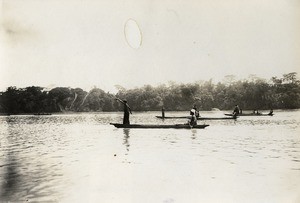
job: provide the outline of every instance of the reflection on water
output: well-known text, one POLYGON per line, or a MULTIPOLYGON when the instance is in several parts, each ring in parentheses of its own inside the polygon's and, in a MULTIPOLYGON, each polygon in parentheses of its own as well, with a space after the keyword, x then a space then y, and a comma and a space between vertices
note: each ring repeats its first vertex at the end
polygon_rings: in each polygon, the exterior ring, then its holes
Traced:
POLYGON ((21 171, 20 160, 20 150, 14 148, 16 147, 20 147, 19 143, 15 142, 14 132, 13 127, 10 127, 14 121, 14 120, 7 117, 6 116, 6 120, 8 124, 8 125, 5 129, 7 133, 7 137, 1 137, 1 150, 2 154, 1 159, 0 166, 3 170, 0 171, 1 182, 0 191, 0 200, 9 201, 12 196, 17 192, 15 191, 20 191, 21 184, 23 180, 22 175, 20 172, 21 171), (8 146, 14 146, 12 147, 6 147, 8 146))
POLYGON ((8 201, 11 196, 17 191, 19 190, 19 184, 22 180, 21 181, 21 176, 18 171, 19 171, 19 167, 17 161, 16 163, 16 159, 11 156, 13 155, 7 155, 6 161, 5 165, 0 166, 5 168, 4 169, 3 173, 1 173, 1 176, 3 176, 3 178, 1 186, 0 196, 2 200, 8 201))
MULTIPOLYGON (((299 135, 300 125, 299 111, 278 112, 272 117, 242 117, 236 120, 227 120, 199 121, 200 124, 210 124, 207 129, 117 129, 108 124, 112 122, 122 122, 123 113, 72 114, 66 115, 36 116, 0 116, 0 201, 21 202, 86 202, 145 202, 145 196, 148 202, 297 202, 300 185, 300 139, 299 135)), ((146 112, 137 113, 133 112, 130 123, 161 124, 174 124, 187 122, 184 120, 161 120, 154 117, 161 112, 146 112)), ((215 112, 204 112, 200 115, 215 117, 222 116, 215 112)), ((184 112, 168 112, 168 115, 181 116, 184 112)))
POLYGON ((129 139, 130 135, 129 137, 130 129, 126 128, 123 129, 124 137, 124 142, 123 143, 126 147, 126 149, 129 153, 129 146, 130 148, 129 139))
POLYGON ((191 137, 192 139, 196 139, 197 130, 195 129, 191 129, 191 135, 192 133, 191 137))

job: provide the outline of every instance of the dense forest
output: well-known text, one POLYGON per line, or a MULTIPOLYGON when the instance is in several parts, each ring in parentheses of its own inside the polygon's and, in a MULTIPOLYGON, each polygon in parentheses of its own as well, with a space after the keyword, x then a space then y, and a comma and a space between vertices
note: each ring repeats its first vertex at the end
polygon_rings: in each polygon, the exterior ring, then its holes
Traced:
POLYGON ((269 81, 253 76, 244 80, 235 80, 235 75, 226 76, 224 82, 219 82, 215 85, 211 80, 185 84, 178 84, 173 82, 155 87, 148 85, 141 87, 132 89, 128 89, 118 86, 118 91, 115 95, 104 91, 98 88, 94 88, 88 92, 80 88, 59 87, 49 90, 45 90, 45 88, 33 86, 24 88, 10 87, 4 92, 0 92, 0 113, 9 114, 36 113, 73 112, 88 112, 115 111, 122 110, 121 105, 114 99, 117 97, 124 99, 126 98, 133 111, 144 111, 159 110, 163 107, 167 110, 189 110, 195 103, 199 110, 210 110, 213 108, 224 110, 232 109, 237 103, 243 110, 264 109, 293 109, 300 108, 300 82, 297 78, 297 74, 294 72, 285 74, 281 78, 273 77, 269 81))

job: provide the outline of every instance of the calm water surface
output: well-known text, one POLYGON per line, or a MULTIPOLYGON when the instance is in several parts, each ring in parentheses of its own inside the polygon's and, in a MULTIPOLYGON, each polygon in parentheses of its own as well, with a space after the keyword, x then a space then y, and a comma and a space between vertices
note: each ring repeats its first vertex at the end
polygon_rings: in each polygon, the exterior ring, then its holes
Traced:
MULTIPOLYGON (((40 116, 0 116, 0 202, 96 202, 107 203, 132 202, 136 203, 145 202, 160 202, 164 203, 189 202, 300 202, 300 110, 294 111, 275 111, 274 117, 241 117, 237 120, 199 121, 211 125, 205 129, 118 129, 111 126, 109 122, 122 122, 122 113, 101 113, 40 116)), ((138 113, 131 115, 131 123, 144 123, 153 124, 184 123, 186 120, 168 120, 164 121, 154 118, 161 112, 148 112, 138 113)), ((224 112, 201 112, 203 116, 222 117, 224 112)), ((167 115, 183 115, 187 112, 167 112, 167 115)))

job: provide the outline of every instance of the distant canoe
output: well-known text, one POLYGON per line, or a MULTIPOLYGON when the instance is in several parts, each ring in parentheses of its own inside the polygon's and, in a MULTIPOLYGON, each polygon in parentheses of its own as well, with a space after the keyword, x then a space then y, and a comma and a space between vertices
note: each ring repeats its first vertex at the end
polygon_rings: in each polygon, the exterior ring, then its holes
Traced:
MULTIPOLYGON (((198 117, 197 120, 225 120, 236 119, 236 118, 232 116, 233 117, 198 117)), ((174 116, 168 117, 156 116, 156 118, 163 119, 187 119, 190 117, 188 116, 178 117, 174 116)))
POLYGON ((36 113, 33 115, 53 115, 50 113, 36 113))
MULTIPOLYGON (((267 113, 269 114, 265 114, 261 113, 259 114, 253 113, 255 114, 251 113, 246 113, 248 114, 244 113, 241 113, 243 114, 238 114, 238 116, 272 116, 275 114, 271 114, 267 113)), ((223 115, 229 116, 233 116, 233 114, 229 114, 227 113, 223 115)))
POLYGON ((178 117, 174 116, 166 116, 164 117, 160 116, 156 116, 156 118, 165 119, 187 119, 190 117, 188 116, 176 116, 178 117))
POLYGON ((111 123, 109 124, 113 125, 118 128, 136 128, 153 129, 168 129, 172 128, 177 129, 203 129, 210 125, 197 125, 192 127, 188 125, 183 124, 165 125, 161 125, 137 124, 132 124, 128 125, 115 123, 111 123))

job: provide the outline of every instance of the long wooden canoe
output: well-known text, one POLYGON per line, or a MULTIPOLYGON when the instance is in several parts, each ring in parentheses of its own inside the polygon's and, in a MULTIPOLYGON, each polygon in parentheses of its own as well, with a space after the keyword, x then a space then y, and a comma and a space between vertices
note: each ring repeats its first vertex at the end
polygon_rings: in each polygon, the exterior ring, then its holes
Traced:
MULTIPOLYGON (((255 114, 251 113, 241 113, 243 114, 238 114, 238 116, 272 116, 275 114, 264 113, 266 114, 261 113, 259 114, 253 113, 255 114)), ((228 116, 232 116, 234 115, 230 113, 226 113, 224 115, 228 116)))
MULTIPOLYGON (((198 117, 197 120, 225 120, 232 119, 236 119, 236 117, 232 117, 234 116, 230 117, 198 117)), ((156 116, 156 118, 163 119, 187 119, 190 117, 188 116, 184 116, 180 117, 172 116, 164 117, 160 116, 156 116)))
POLYGON ((182 124, 164 125, 146 124, 130 124, 128 125, 116 123, 111 123, 109 124, 113 125, 118 128, 142 128, 159 129, 168 129, 172 128, 177 129, 192 129, 190 128, 197 129, 202 129, 210 125, 198 125, 191 127, 190 125, 182 124))

